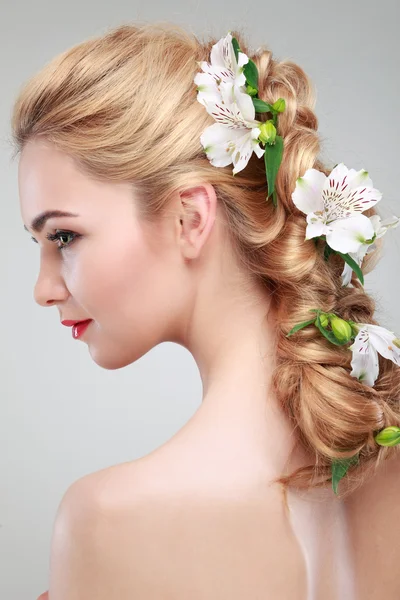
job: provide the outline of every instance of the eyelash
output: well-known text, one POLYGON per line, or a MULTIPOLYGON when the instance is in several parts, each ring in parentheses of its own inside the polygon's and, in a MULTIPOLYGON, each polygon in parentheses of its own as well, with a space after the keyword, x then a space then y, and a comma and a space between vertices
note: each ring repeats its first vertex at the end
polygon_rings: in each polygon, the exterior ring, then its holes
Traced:
POLYGON ((64 230, 60 230, 55 232, 55 234, 49 233, 46 236, 47 239, 51 241, 59 241, 59 238, 66 235, 72 236, 72 240, 63 246, 57 246, 57 250, 62 251, 73 243, 73 242, 78 236, 78 234, 76 234, 70 231, 64 230))
MULTIPOLYGON (((54 242, 59 241, 60 237, 65 236, 72 236, 72 240, 62 246, 57 246, 57 251, 62 251, 66 248, 70 246, 76 238, 80 237, 80 235, 70 231, 66 230, 58 230, 60 231, 56 231, 53 235, 52 233, 48 233, 46 236, 47 239, 54 242)), ((32 237, 32 240, 36 242, 35 238, 32 237)))

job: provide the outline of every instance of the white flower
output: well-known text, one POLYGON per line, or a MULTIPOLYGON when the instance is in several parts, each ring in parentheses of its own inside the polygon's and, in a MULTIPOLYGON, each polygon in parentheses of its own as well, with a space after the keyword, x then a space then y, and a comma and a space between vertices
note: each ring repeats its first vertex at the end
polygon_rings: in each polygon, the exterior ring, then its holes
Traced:
POLYGON ((259 158, 264 154, 265 150, 260 147, 258 138, 260 131, 257 122, 251 123, 244 118, 237 104, 233 104, 226 106, 215 104, 213 115, 217 123, 206 128, 200 137, 200 140, 210 161, 213 166, 222 167, 234 163, 233 175, 237 173, 245 167, 254 151, 259 158))
MULTIPOLYGON (((376 239, 383 236, 389 228, 396 228, 400 222, 400 218, 394 216, 381 222, 381 217, 378 215, 373 215, 369 218, 372 223, 376 234, 376 239)), ((376 248, 375 243, 370 244, 362 244, 357 253, 349 253, 350 257, 353 258, 360 267, 363 260, 364 256, 376 248)), ((342 279, 342 287, 350 284, 353 271, 351 267, 346 262, 343 271, 341 275, 342 279)))
POLYGON ((327 244, 333 249, 342 253, 355 253, 374 236, 374 226, 370 219, 361 213, 375 205, 381 198, 383 194, 373 187, 373 183, 364 169, 357 171, 348 168, 341 162, 332 171, 328 176, 315 169, 308 169, 305 174, 297 179, 295 189, 292 195, 293 202, 299 209, 307 215, 306 240, 325 234, 327 244))
POLYGON ((205 73, 198 73, 194 79, 199 88, 197 98, 200 103, 204 105, 207 111, 217 122, 206 128, 200 138, 201 143, 212 166, 223 167, 234 163, 233 175, 244 169, 254 152, 260 159, 265 151, 258 140, 261 122, 255 120, 255 108, 251 97, 245 90, 246 79, 243 70, 243 65, 247 63, 249 59, 244 53, 239 52, 239 58, 237 62, 230 33, 213 46, 211 52, 211 65, 205 61, 198 63, 205 73))
POLYGON ((353 357, 351 362, 352 370, 350 375, 357 378, 368 386, 373 386, 379 373, 378 352, 384 357, 391 360, 400 367, 400 339, 392 332, 380 326, 369 324, 357 323, 358 332, 353 344, 349 347, 353 352, 353 357))
POLYGON ((204 72, 196 74, 194 81, 198 87, 198 93, 197 97, 198 101, 207 107, 207 103, 212 103, 223 101, 229 104, 235 100, 236 94, 242 93, 249 99, 252 105, 251 97, 245 92, 246 79, 243 70, 244 65, 249 61, 247 55, 239 51, 237 62, 232 42, 232 36, 229 32, 226 37, 219 40, 212 48, 210 57, 211 63, 204 61, 199 61, 198 64, 204 72))

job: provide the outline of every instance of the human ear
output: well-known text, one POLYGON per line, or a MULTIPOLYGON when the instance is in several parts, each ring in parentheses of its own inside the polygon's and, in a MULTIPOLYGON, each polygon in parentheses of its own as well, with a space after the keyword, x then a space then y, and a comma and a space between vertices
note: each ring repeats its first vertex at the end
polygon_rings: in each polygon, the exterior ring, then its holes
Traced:
POLYGON ((180 243, 182 251, 186 258, 194 258, 199 255, 213 227, 216 215, 217 207, 217 197, 213 186, 208 183, 204 183, 179 191, 181 205, 180 220, 181 227, 180 232, 180 243))

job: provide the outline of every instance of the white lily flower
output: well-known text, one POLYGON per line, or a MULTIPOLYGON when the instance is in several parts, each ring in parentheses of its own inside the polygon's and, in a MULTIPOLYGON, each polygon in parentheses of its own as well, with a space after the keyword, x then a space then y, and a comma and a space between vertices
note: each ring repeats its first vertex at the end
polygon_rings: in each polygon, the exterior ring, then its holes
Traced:
MULTIPOLYGON (((396 228, 400 222, 400 218, 394 216, 383 221, 379 215, 374 215, 369 218, 372 223, 376 237, 375 239, 382 237, 389 228, 396 228)), ((370 244, 362 244, 357 253, 349 253, 350 257, 354 259, 360 268, 364 257, 364 256, 376 248, 374 243, 370 244)), ((351 267, 346 262, 343 271, 341 275, 342 279, 342 287, 346 287, 350 284, 353 271, 351 267)))
POLYGON ((292 195, 293 202, 299 209, 307 215, 306 240, 325 234, 327 244, 333 249, 342 253, 357 253, 363 245, 373 238, 374 230, 373 224, 367 216, 360 214, 376 204, 382 197, 381 192, 374 188, 366 170, 362 169, 358 171, 348 168, 341 162, 331 172, 328 176, 315 169, 308 169, 305 174, 297 179, 295 189, 292 195))
POLYGON ((234 163, 233 175, 245 168, 254 150, 259 158, 264 154, 265 150, 259 146, 258 136, 260 132, 259 128, 247 129, 229 129, 225 126, 219 123, 215 123, 204 131, 200 139, 203 146, 210 161, 213 166, 222 167, 234 163))
POLYGON ((222 167, 234 163, 233 175, 245 168, 253 152, 260 158, 266 150, 260 147, 258 137, 260 133, 259 125, 257 121, 247 121, 243 116, 238 106, 235 102, 229 106, 214 104, 212 113, 217 123, 206 128, 200 137, 200 140, 210 161, 213 166, 222 167))
POLYGON ((232 36, 229 32, 226 37, 218 41, 212 48, 210 57, 211 63, 204 61, 199 61, 198 64, 204 72, 196 74, 194 81, 198 87, 198 93, 197 98, 199 102, 205 105, 224 102, 228 104, 234 102, 237 94, 243 93, 250 101, 253 106, 251 98, 245 91, 246 79, 243 70, 244 65, 250 60, 247 55, 240 51, 238 55, 238 61, 236 58, 232 42, 232 36))
POLYGON ((368 386, 373 386, 379 373, 378 353, 400 366, 400 339, 392 332, 380 326, 370 324, 356 323, 359 329, 356 337, 353 343, 349 348, 353 351, 353 358, 351 362, 352 370, 350 375, 357 378, 368 386))
POLYGON ((229 32, 228 35, 213 46, 211 52, 211 64, 204 61, 198 63, 205 73, 198 73, 194 79, 199 88, 197 98, 200 103, 204 105, 208 113, 215 119, 216 123, 206 128, 200 138, 201 143, 212 166, 223 167, 233 163, 233 175, 245 168, 254 151, 260 159, 265 151, 258 140, 261 122, 255 120, 255 108, 251 97, 245 90, 246 79, 242 68, 250 59, 240 51, 237 62, 232 43, 232 37, 229 32))

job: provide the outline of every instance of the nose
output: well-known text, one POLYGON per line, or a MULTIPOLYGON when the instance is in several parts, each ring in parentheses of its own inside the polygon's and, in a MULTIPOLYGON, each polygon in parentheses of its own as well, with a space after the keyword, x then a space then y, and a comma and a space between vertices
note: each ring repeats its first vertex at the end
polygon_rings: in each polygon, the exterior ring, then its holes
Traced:
POLYGON ((40 270, 34 289, 33 297, 36 303, 43 307, 50 306, 63 302, 68 297, 69 293, 64 281, 60 274, 56 269, 52 270, 50 265, 45 267, 42 263, 40 270))

